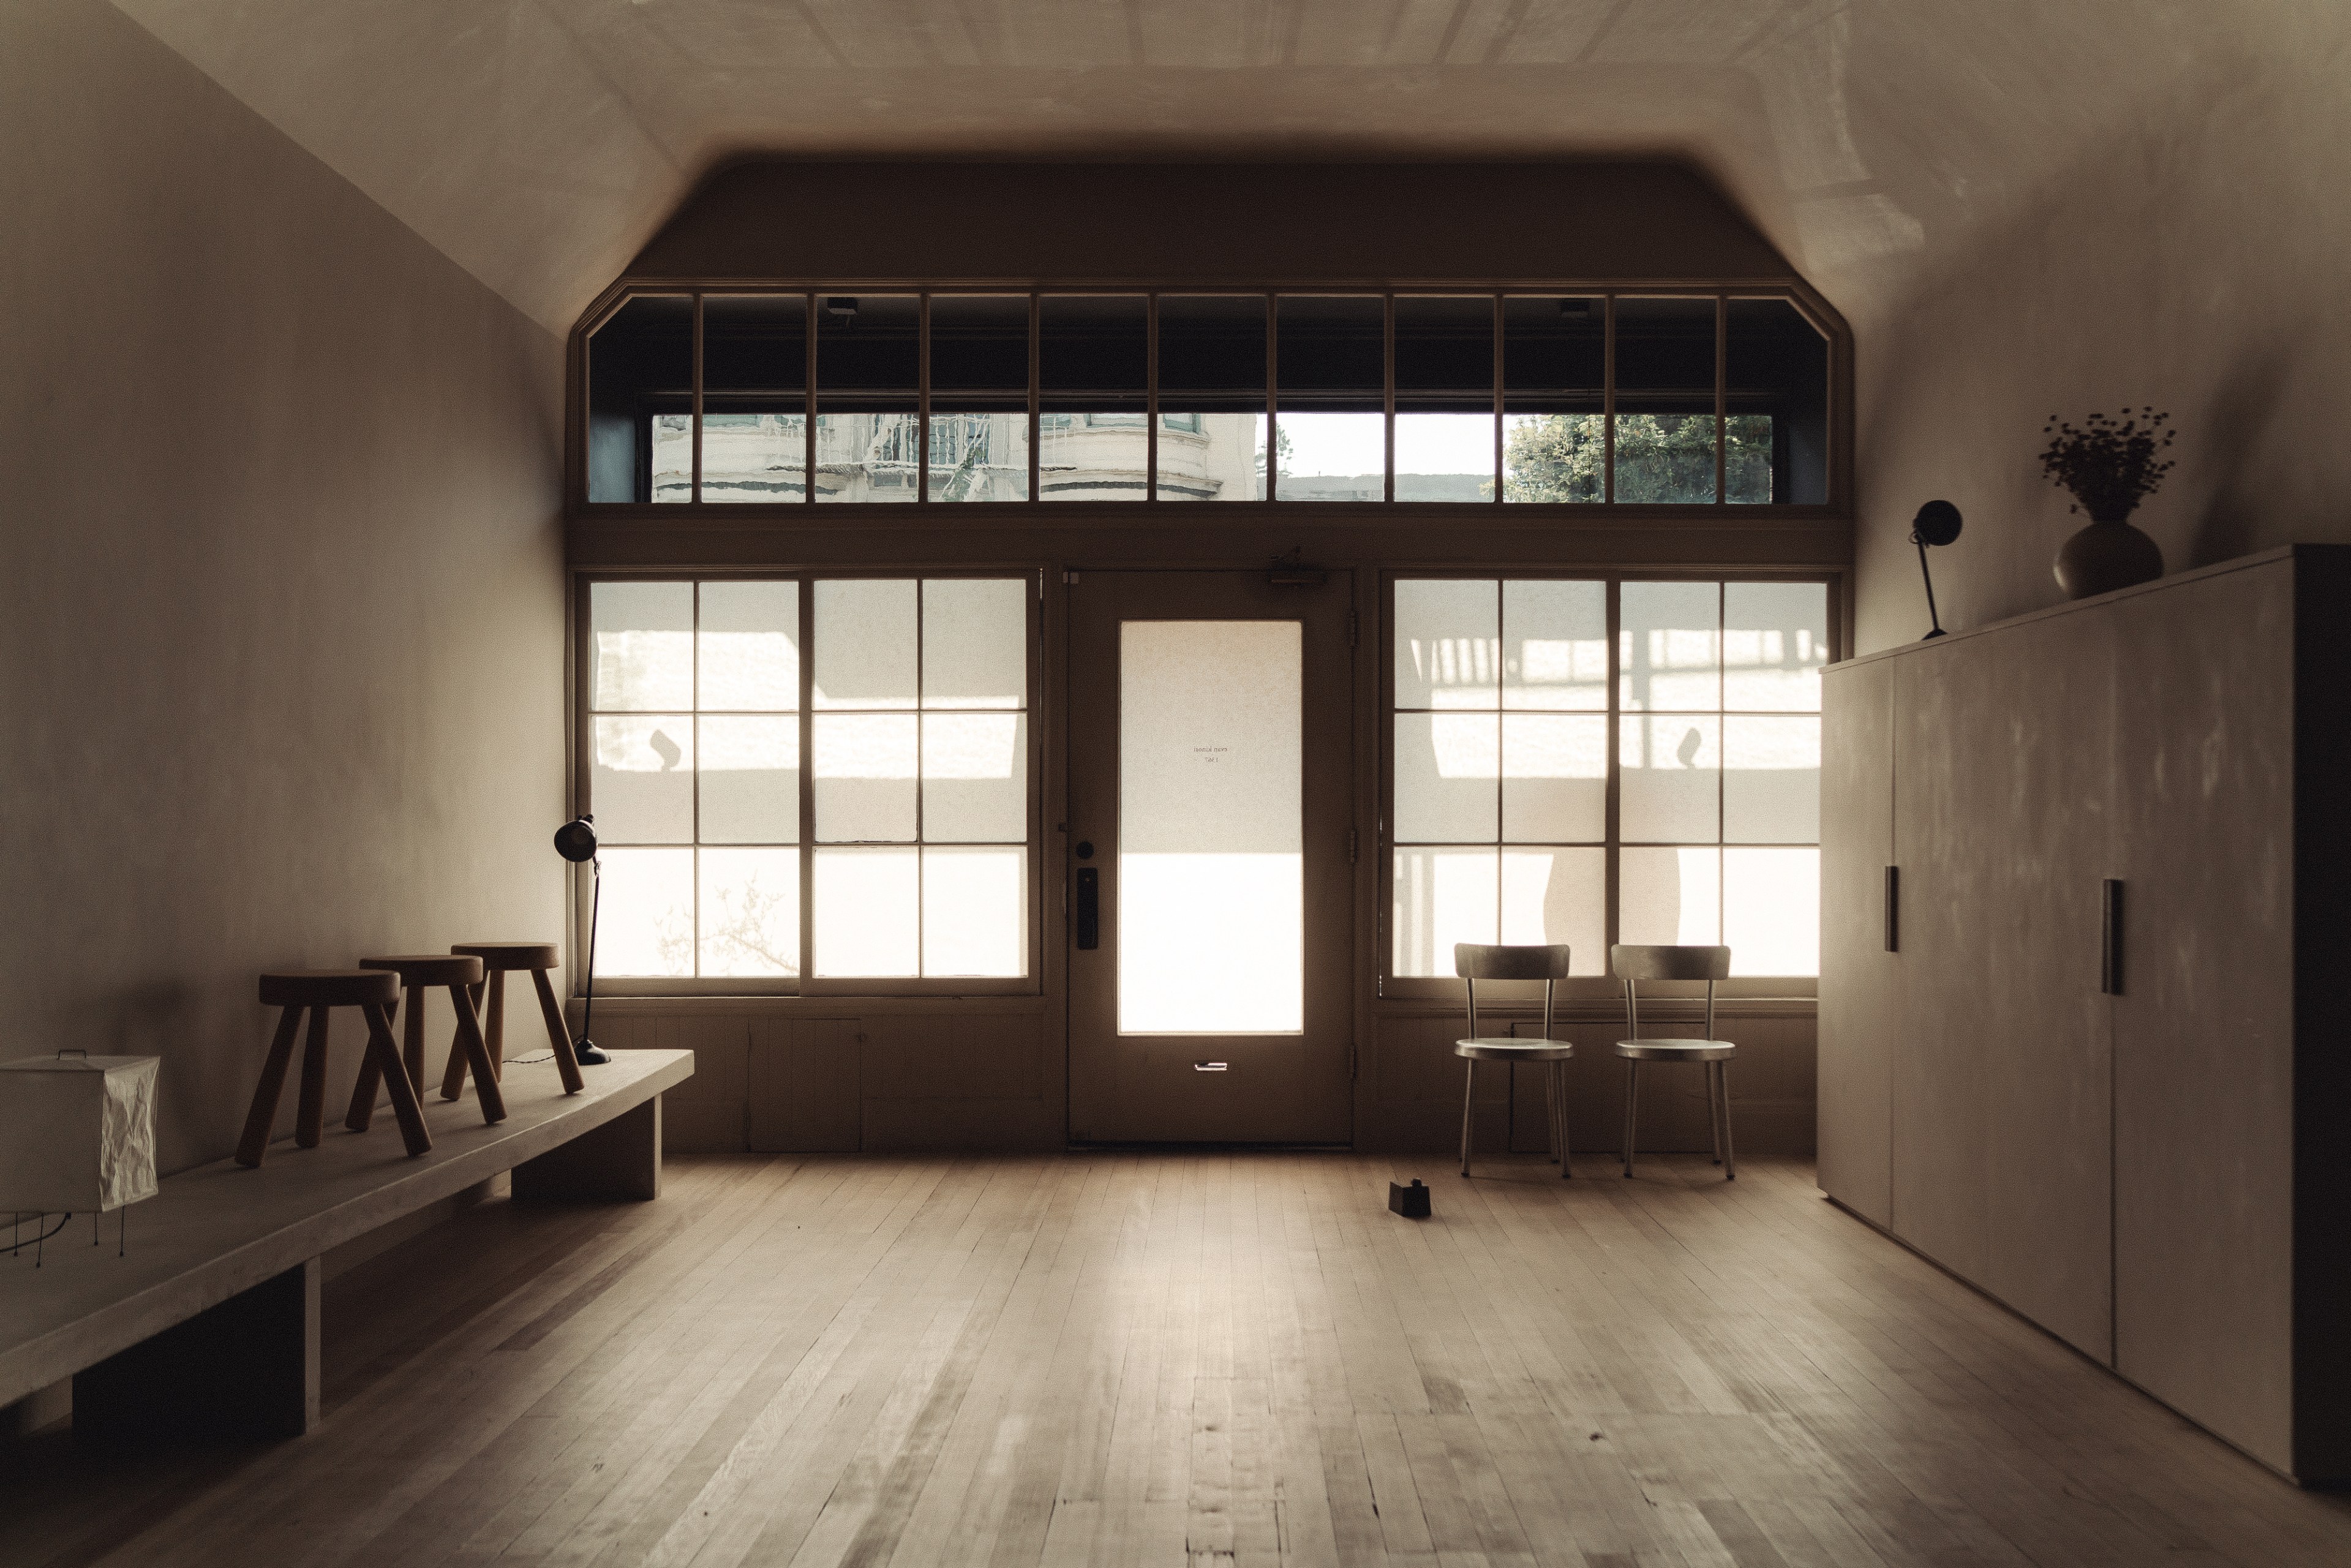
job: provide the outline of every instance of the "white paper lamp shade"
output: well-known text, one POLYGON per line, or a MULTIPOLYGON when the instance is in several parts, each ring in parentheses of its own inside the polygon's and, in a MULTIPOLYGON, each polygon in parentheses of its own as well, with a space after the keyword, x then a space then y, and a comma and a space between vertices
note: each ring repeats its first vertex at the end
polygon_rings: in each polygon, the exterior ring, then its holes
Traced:
POLYGON ((49 1057, 0 1061, 0 1212, 103 1213, 157 1193, 153 1122, 160 1056, 49 1057))

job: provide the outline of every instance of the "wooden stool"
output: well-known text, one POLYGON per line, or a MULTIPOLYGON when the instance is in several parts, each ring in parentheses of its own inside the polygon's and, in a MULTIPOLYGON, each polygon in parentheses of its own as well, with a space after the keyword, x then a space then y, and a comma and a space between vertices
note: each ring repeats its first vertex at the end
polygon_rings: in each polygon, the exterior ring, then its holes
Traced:
POLYGON ((398 977, 374 969, 282 972, 259 977, 259 1001, 283 1010, 235 1158, 244 1166, 261 1166, 277 1110, 298 1026, 306 1009, 311 1013, 298 1092, 297 1142, 303 1148, 317 1147, 322 1140, 329 1010, 337 1007, 359 1007, 368 1022, 369 1037, 361 1076, 371 1082, 379 1076, 390 1085, 394 1110, 409 1155, 422 1155, 432 1147, 413 1082, 405 1072, 392 1037, 387 1008, 397 1001, 398 977))
MULTIPOLYGON (((476 1068, 476 1094, 486 1124, 503 1122, 507 1113, 497 1078, 493 1071, 473 1002, 474 988, 483 981, 483 966, 477 958, 447 955, 410 955, 361 959, 362 968, 393 972, 406 990, 405 1056, 408 1066, 421 1076, 423 1069, 423 1005, 426 988, 446 988, 456 1016, 456 1030, 450 1051, 453 1064, 471 1060, 476 1068)), ((362 1129, 371 1111, 377 1085, 374 1073, 364 1069, 355 1090, 347 1125, 362 1129)), ((445 1078, 443 1098, 453 1100, 458 1096, 445 1078)))
MULTIPOLYGON (((509 971, 529 971, 566 1094, 580 1092, 584 1085, 571 1039, 547 974, 559 963, 559 948, 552 943, 514 942, 478 942, 454 945, 451 953, 477 957, 487 973, 486 1003, 476 989, 476 1007, 486 1019, 488 1052, 494 1071, 502 1073, 505 976, 509 971)), ((462 1086, 465 1071, 464 1060, 453 1053, 443 1085, 444 1099, 454 1099, 462 1086)))

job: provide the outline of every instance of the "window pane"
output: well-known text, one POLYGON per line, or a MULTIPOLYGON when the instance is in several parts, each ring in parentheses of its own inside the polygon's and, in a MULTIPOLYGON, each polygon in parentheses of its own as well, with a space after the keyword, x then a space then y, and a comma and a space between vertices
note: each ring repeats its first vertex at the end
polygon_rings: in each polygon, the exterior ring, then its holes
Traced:
POLYGON ((817 420, 818 503, 913 502, 917 498, 920 435, 918 413, 911 410, 900 412, 820 413, 817 420))
POLYGON ((1395 419, 1395 500, 1407 501, 1484 502, 1492 500, 1495 423, 1492 413, 1398 413, 1395 419))
POLYGON ((1709 298, 1620 298, 1615 301, 1615 401, 1614 500, 1619 503, 1710 504, 1716 498, 1715 424, 1716 301, 1709 298))
POLYGON ((917 837, 917 731, 914 715, 817 715, 812 721, 812 779, 815 835, 820 842, 913 842, 917 837))
POLYGON ((1570 946, 1573 975, 1596 976, 1605 973, 1605 850, 1595 848, 1513 848, 1501 851, 1501 908, 1499 941, 1509 944, 1565 944, 1570 946))
POLYGON ((1165 296, 1158 303, 1158 404, 1162 418, 1158 448, 1158 498, 1164 501, 1263 500, 1265 476, 1267 301, 1263 296, 1165 296))
POLYGON ((1724 585, 1724 706, 1730 709, 1750 711, 1819 712, 1821 671, 1828 657, 1828 593, 1823 583, 1730 583, 1724 585))
POLYGON ((1492 713, 1395 714, 1395 841, 1400 842, 1493 842, 1498 833, 1499 716, 1492 713))
POLYGON ((589 390, 588 498, 592 502, 685 501, 691 498, 691 419, 693 358, 693 301, 688 296, 633 298, 591 336, 589 344, 589 390), (672 422, 656 455, 653 422, 664 415, 672 422))
POLYGON ((1400 580, 1395 585, 1394 698, 1396 708, 1494 708, 1499 702, 1499 591, 1493 580, 1400 580))
POLYGON ((813 587, 814 660, 811 703, 815 708, 913 708, 916 702, 916 582, 913 580, 819 580, 813 587))
POLYGON ((688 977, 695 971, 695 850, 606 848, 600 851, 601 885, 598 904, 597 956, 600 969, 609 977, 688 977))
POLYGON ((1720 718, 1711 715, 1625 716, 1619 718, 1620 836, 1626 842, 1712 842, 1719 841, 1720 764, 1720 718))
POLYGON ((928 842, 1024 842, 1028 836, 1026 717, 1009 714, 931 714, 922 716, 923 838, 928 842))
POLYGON ((694 720, 691 715, 601 716, 594 719, 590 797, 600 840, 617 843, 690 843, 694 841, 694 720))
POLYGON ((702 582, 697 643, 698 706, 704 711, 723 710, 797 711, 799 705, 799 585, 790 581, 702 582))
POLYGON ((1625 582, 1621 587, 1619 666, 1622 706, 1631 710, 1712 710, 1720 707, 1720 588, 1712 582, 1625 582))
POLYGON ((922 706, 932 708, 1019 708, 1025 706, 1027 668, 1027 611, 1031 584, 1025 579, 934 580, 922 583, 922 706))
POLYGON ((820 849, 814 852, 812 873, 812 973, 818 977, 906 977, 918 974, 920 955, 920 852, 910 846, 902 848, 820 849))
POLYGON ((599 582, 590 586, 591 657, 590 707, 598 711, 684 710, 694 706, 694 585, 689 582, 599 582))
POLYGON ((1039 498, 1047 501, 1123 501, 1146 498, 1148 320, 1146 302, 1141 295, 1045 298, 1040 300, 1040 409, 1039 498))
POLYGON ((922 970, 925 977, 1022 977, 1028 972, 1028 907, 1025 848, 989 849, 926 847, 922 853, 922 970))
POLYGON ((1607 585, 1598 581, 1552 580, 1509 580, 1503 586, 1503 623, 1507 643, 1502 663, 1502 706, 1516 709, 1604 711, 1607 705, 1607 585))
POLYGON ((1395 498, 1400 501, 1491 501, 1495 478, 1495 308, 1491 298, 1400 297, 1395 300, 1395 498))
POLYGON ((929 452, 931 501, 949 503, 1027 500, 1029 497, 1029 423, 1025 407, 1017 412, 964 407, 943 408, 935 401, 931 417, 929 452))
POLYGON ((1734 469, 1729 501, 1824 504, 1826 497, 1828 373, 1828 342, 1790 301, 1783 299, 1733 299, 1727 303, 1727 412, 1744 430, 1727 453, 1734 469))
POLYGON ((1813 717, 1758 717, 1733 716, 1724 719, 1725 775, 1723 795, 1724 839, 1734 843, 1816 844, 1820 836, 1821 724, 1813 717))
MULTIPOLYGON (((1567 716, 1510 714, 1501 718, 1503 753, 1502 838, 1510 842, 1599 842, 1605 838, 1607 719, 1604 715, 1567 716)), ((1458 722, 1456 716, 1436 716, 1439 722, 1458 722)))
POLYGON ((1121 1033, 1291 1033, 1303 1027, 1302 630, 1295 621, 1129 622, 1121 626, 1119 1027, 1121 1033))
POLYGON ((1719 883, 1721 850, 1707 846, 1682 848, 1625 848, 1619 852, 1619 941, 1631 945, 1716 945, 1719 939, 1719 883))
POLYGON ((1506 501, 1598 503, 1604 500, 1604 420, 1605 310, 1603 299, 1582 297, 1513 297, 1504 301, 1504 493, 1506 501))
POLYGON ((1028 499, 1028 393, 1029 375, 1029 299, 1024 296, 939 296, 930 302, 931 382, 930 499, 958 503, 1028 499))
POLYGON ((791 849, 705 849, 699 852, 700 972, 705 977, 796 977, 799 968, 799 851, 791 849))
POLYGON ((1284 296, 1276 301, 1277 340, 1276 498, 1290 500, 1382 500, 1385 493, 1385 332, 1384 302, 1376 297, 1284 296))
POLYGON ((799 719, 791 716, 704 716, 698 722, 699 838, 703 843, 797 843, 799 836, 799 719))
POLYGON ((1454 972, 1453 945, 1462 942, 1489 944, 1497 940, 1499 852, 1491 848, 1399 848, 1395 852, 1392 920, 1394 936, 1393 972, 1401 977, 1452 976, 1454 972))
POLYGON ((804 499, 806 452, 807 300, 803 295, 708 295, 704 299, 704 414, 702 498, 705 503, 796 502, 804 499))
POLYGON ((817 500, 820 502, 912 501, 916 498, 919 470, 919 300, 912 295, 852 296, 820 296, 818 302, 817 500))
POLYGON ((1807 847, 1775 849, 1728 849, 1723 852, 1723 942, 1732 949, 1732 976, 1814 977, 1819 971, 1819 851, 1807 847))

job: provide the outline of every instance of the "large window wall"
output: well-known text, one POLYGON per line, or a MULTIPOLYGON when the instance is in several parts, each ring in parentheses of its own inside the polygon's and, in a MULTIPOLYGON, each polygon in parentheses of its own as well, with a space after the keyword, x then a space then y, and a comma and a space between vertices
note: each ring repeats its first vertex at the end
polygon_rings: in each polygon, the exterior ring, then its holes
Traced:
POLYGON ((714 289, 625 295, 588 334, 584 497, 591 504, 670 505, 1256 501, 1553 504, 1583 506, 1824 506, 1830 496, 1829 340, 1792 296, 1722 290, 1552 293, 833 293, 714 289))

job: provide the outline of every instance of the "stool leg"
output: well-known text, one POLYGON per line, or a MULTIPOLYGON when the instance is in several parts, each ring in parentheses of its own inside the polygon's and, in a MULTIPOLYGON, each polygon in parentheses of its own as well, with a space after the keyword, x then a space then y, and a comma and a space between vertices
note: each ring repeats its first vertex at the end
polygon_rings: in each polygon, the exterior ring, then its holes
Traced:
POLYGON ((355 1082, 344 1124, 349 1131, 364 1134, 371 1124, 372 1113, 378 1094, 386 1076, 374 1047, 372 1016, 370 1019, 371 1033, 355 1082))
POLYGON ((421 1088, 424 1079, 423 988, 410 988, 405 996, 408 1014, 402 1021, 402 1061, 413 1088, 421 1088))
MULTIPOLYGON (((433 1144, 423 1116, 417 1092, 393 1042, 388 1013, 382 1007, 370 1003, 364 1009, 370 1030, 368 1057, 389 1089, 394 1113, 409 1155, 415 1157, 428 1151, 433 1144)), ((372 1110, 372 1088, 368 1109, 372 1110)))
POLYGON ((1728 1061, 1715 1063, 1719 1075, 1720 1093, 1722 1104, 1722 1145, 1727 1179, 1736 1180, 1735 1152, 1732 1133, 1730 1098, 1728 1086, 1728 1061))
POLYGON ((240 1165, 257 1168, 262 1163, 274 1123, 303 1009, 290 1005, 283 1009, 235 1157, 240 1165))
POLYGON ((499 1082, 488 1057, 487 1049, 472 1005, 470 988, 460 985, 447 988, 458 1016, 459 1042, 473 1072, 476 1095, 486 1123, 495 1124, 504 1120, 507 1114, 499 1082))
POLYGON ((298 1103, 297 1141, 299 1147, 315 1148, 322 1142, 330 1008, 319 1007, 311 1009, 303 1058, 298 1103))
MULTIPOLYGON (((465 1046, 465 1032, 462 1020, 454 1031, 444 1069, 440 1092, 444 1101, 455 1101, 460 1097, 468 1070, 468 1060, 465 1046)), ((463 988, 451 988, 451 995, 455 998, 463 988)))
POLYGON ((577 1093, 582 1090, 584 1083, 571 1038, 545 970, 532 970, 535 989, 555 1054, 559 1074, 567 1094, 577 1093))
POLYGON ((1471 1122, 1476 1061, 1474 1058, 1465 1059, 1465 1083, 1461 1135, 1461 1175, 1466 1178, 1469 1174, 1471 1122))
POLYGON ((1633 1166, 1637 1100, 1638 1061, 1628 1059, 1626 1062, 1626 1093, 1623 1148, 1624 1176, 1628 1178, 1633 1176, 1633 1166))
MULTIPOLYGON (((486 1051, 495 1073, 502 1082, 504 1058, 503 1028, 504 1024, 506 972, 502 970, 490 971, 486 977, 486 1014, 485 1023, 486 1051)), ((484 1012, 484 988, 474 988, 474 998, 478 1014, 484 1012)))

